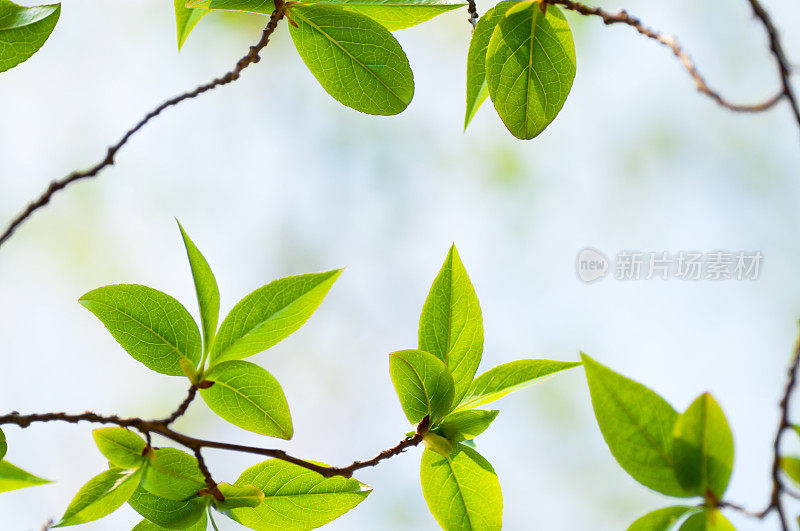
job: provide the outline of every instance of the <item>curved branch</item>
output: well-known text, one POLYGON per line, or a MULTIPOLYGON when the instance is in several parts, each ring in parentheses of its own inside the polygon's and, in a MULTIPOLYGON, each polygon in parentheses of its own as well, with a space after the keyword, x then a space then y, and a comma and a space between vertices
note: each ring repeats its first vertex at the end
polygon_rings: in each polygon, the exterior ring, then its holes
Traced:
MULTIPOLYGON (((572 0, 546 0, 546 3, 558 5, 586 16, 596 16, 601 18, 606 25, 619 24, 627 25, 633 28, 639 33, 669 48, 680 61, 694 81, 698 91, 707 96, 721 106, 729 110, 739 112, 760 112, 768 110, 782 99, 787 96, 785 90, 778 91, 775 95, 762 102, 753 104, 736 104, 725 99, 716 91, 710 88, 689 55, 678 43, 675 37, 664 34, 647 27, 637 18, 630 15, 624 10, 614 13, 609 12, 600 8, 588 6, 572 0)), ((758 0, 748 0, 752 3, 758 0)))
POLYGON ((251 46, 249 52, 237 62, 234 68, 226 74, 196 88, 165 101, 147 114, 135 125, 125 133, 119 141, 108 148, 105 158, 87 170, 73 172, 59 180, 52 181, 46 190, 35 200, 28 205, 17 217, 12 220, 0 236, 0 247, 13 235, 17 228, 30 218, 35 212, 49 203, 53 195, 76 182, 95 177, 107 167, 114 165, 117 152, 125 146, 131 137, 143 128, 153 119, 169 108, 173 107, 186 100, 195 98, 200 95, 221 86, 226 85, 238 79, 244 69, 260 60, 259 54, 268 44, 271 36, 277 27, 278 23, 284 16, 284 0, 276 0, 274 10, 267 25, 264 29, 260 39, 255 45, 251 46))

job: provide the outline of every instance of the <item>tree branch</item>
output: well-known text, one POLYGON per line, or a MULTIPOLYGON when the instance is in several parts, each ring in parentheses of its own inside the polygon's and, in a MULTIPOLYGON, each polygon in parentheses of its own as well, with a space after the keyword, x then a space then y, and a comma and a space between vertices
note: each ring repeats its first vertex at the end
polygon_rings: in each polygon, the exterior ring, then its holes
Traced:
MULTIPOLYGON (((716 91, 710 88, 689 55, 678 43, 675 37, 667 35, 647 27, 637 18, 630 15, 624 10, 614 13, 609 12, 600 8, 588 6, 572 0, 546 0, 547 3, 558 5, 586 16, 596 16, 601 18, 606 25, 619 24, 627 25, 633 28, 639 33, 669 48, 680 61, 694 81, 698 91, 704 94, 723 107, 732 111, 741 112, 761 112, 769 109, 787 95, 785 89, 778 92, 773 96, 762 102, 754 104, 736 104, 725 99, 716 91)), ((758 0, 748 0, 752 3, 758 0)), ((785 76, 783 83, 787 83, 785 76)))
POLYGON ((107 167, 114 165, 117 152, 125 146, 129 139, 155 118, 168 108, 173 107, 186 100, 194 98, 218 87, 226 85, 238 79, 244 69, 260 60, 259 54, 267 45, 279 22, 283 18, 285 13, 283 0, 275 0, 275 9, 270 17, 269 22, 263 31, 260 39, 255 45, 251 46, 248 53, 238 61, 233 69, 226 74, 196 88, 165 101, 147 114, 140 121, 124 134, 120 140, 108 148, 105 158, 87 170, 73 172, 59 180, 52 181, 46 190, 35 200, 29 204, 25 210, 12 220, 0 236, 0 247, 14 234, 18 227, 28 220, 35 212, 49 203, 53 195, 76 182, 98 176, 107 167))

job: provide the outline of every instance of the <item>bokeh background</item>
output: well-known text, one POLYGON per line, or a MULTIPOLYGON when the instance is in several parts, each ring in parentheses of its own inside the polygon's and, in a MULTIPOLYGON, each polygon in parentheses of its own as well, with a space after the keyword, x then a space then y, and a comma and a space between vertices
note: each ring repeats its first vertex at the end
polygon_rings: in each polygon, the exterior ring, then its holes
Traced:
MULTIPOLYGON (((197 314, 191 277, 174 218, 178 217, 211 263, 221 286, 223 314, 246 293, 279 276, 348 266, 310 323, 280 345, 252 359, 280 379, 292 408, 296 437, 286 444, 245 432, 217 419, 198 401, 177 427, 214 439, 284 447, 301 456, 338 464, 370 456, 398 442, 408 427, 389 380, 387 353, 415 346, 419 311, 451 242, 456 243, 481 300, 487 341, 481 370, 524 356, 576 360, 580 350, 655 389, 681 410, 701 392, 711 391, 724 407, 736 437, 736 463, 729 498, 756 509, 766 504, 777 406, 800 318, 800 135, 784 103, 761 115, 735 115, 702 97, 669 51, 627 29, 568 14, 577 41, 578 75, 562 113, 540 137, 525 143, 512 138, 487 102, 466 133, 462 132, 466 52, 471 30, 461 10, 397 34, 415 71, 416 97, 407 111, 394 118, 369 117, 343 107, 329 97, 304 67, 283 24, 258 64, 234 84, 171 110, 138 135, 99 179, 62 192, 0 251, 0 410, 27 412, 92 410, 125 415, 164 416, 185 396, 185 381, 152 373, 129 357, 76 299, 90 289, 110 283, 142 283, 167 291, 197 314), (575 256, 586 245, 613 256, 620 250, 760 250, 765 257, 761 278, 748 282, 614 281, 583 284, 575 275, 575 256)), ((100 160, 106 147, 156 103, 228 70, 259 36, 264 17, 220 13, 203 21, 178 55, 171 2, 69 0, 52 38, 36 56, 0 78, 0 219, 9 220, 52 179, 100 160)), ((498 402, 502 413, 478 443, 502 481, 507 529, 620 530, 647 511, 672 502, 638 485, 615 464, 594 421, 584 374, 576 370, 498 402)), ((778 88, 763 29, 753 20, 746 2, 628 1, 623 5, 650 25, 677 34, 711 84, 733 100, 758 101, 778 88)), ((0 528, 31 531, 60 516, 77 489, 107 465, 92 443, 89 425, 49 425, 7 430, 11 462, 58 482, 0 496, 0 528)), ((417 449, 358 476, 375 489, 366 502, 332 525, 331 529, 436 529, 419 489, 417 449)), ((789 0, 768 1, 792 58, 800 60, 800 4, 789 0)), ((232 480, 259 458, 209 451, 208 458, 217 480, 232 480)), ((128 507, 86 529, 128 529, 140 519, 128 507)), ((732 514, 740 529, 758 528, 732 514)), ((220 517, 224 530, 239 526, 220 517)))

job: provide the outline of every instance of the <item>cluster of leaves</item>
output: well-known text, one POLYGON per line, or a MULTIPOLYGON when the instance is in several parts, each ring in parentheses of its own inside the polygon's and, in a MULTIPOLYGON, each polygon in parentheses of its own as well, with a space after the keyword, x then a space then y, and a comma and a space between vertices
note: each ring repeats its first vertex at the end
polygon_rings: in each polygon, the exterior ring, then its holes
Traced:
POLYGON ((390 375, 405 415, 412 424, 423 422, 426 429, 423 440, 426 445, 421 461, 420 474, 423 494, 431 512, 443 529, 499 529, 502 525, 502 495, 499 481, 493 467, 475 448, 474 438, 484 432, 500 412, 479 408, 558 372, 578 366, 581 362, 567 362, 538 359, 518 360, 503 364, 475 377, 483 352, 484 335, 481 312, 476 294, 455 247, 451 247, 446 259, 430 290, 421 313, 418 338, 418 349, 395 352, 390 355, 390 375))
MULTIPOLYGON (((102 322, 116 340, 136 361, 161 374, 187 377, 211 410, 235 426, 264 435, 290 440, 293 430, 289 407, 279 382, 261 366, 242 360, 272 347, 302 326, 320 304, 342 270, 287 277, 262 286, 237 303, 219 326, 219 289, 207 261, 179 224, 195 285, 200 315, 200 327, 181 303, 165 293, 142 285, 112 285, 93 290, 79 299, 102 322)), ((452 246, 423 306, 419 330, 419 350, 402 350, 389 355, 390 374, 406 416, 422 438, 427 447, 422 456, 421 473, 423 493, 434 516, 444 529, 494 529, 502 527, 502 498, 499 482, 491 465, 476 451, 473 439, 492 423, 499 411, 477 408, 581 363, 535 359, 519 360, 504 364, 475 377, 483 352, 483 325, 478 299, 456 250, 452 246)), ((216 511, 254 530, 313 529, 337 518, 362 502, 372 489, 352 477, 326 477, 305 467, 278 459, 268 459, 248 469, 233 483, 214 483, 197 457, 173 447, 155 447, 128 428, 113 427, 94 430, 94 440, 110 467, 87 482, 74 497, 56 527, 84 524, 106 516, 127 503, 144 518, 134 531, 169 529, 205 530, 216 511)), ((3 461, 0 465, 0 490, 8 490, 46 483, 3 461)), ((6 452, 5 438, 0 431, 0 459, 6 452)))
MULTIPOLYGON (((325 90, 337 101, 360 112, 376 115, 395 115, 406 109, 414 96, 414 78, 407 56, 392 32, 420 24, 438 15, 468 5, 462 0, 299 0, 282 3, 292 40, 303 61, 325 90)), ((467 106, 464 128, 468 125, 483 101, 490 97, 500 118, 513 135, 522 139, 534 138, 555 118, 565 102, 575 75, 575 51, 570 29, 560 9, 539 0, 506 0, 490 9, 478 22, 469 47, 467 66, 467 106)), ((60 13, 60 4, 35 7, 21 7, 8 0, 0 0, 0 73, 26 60, 42 46, 54 29, 60 13)), ((274 0, 174 0, 178 47, 182 47, 191 31, 208 14, 217 10, 238 10, 263 15, 272 13, 276 8, 274 0)))
POLYGON ((734 447, 733 438, 723 411, 710 394, 701 394, 682 414, 675 411, 672 406, 652 390, 605 367, 588 356, 582 355, 596 419, 611 452, 623 469, 638 482, 651 489, 671 497, 683 498, 702 497, 700 505, 676 505, 657 510, 637 519, 627 531, 666 531, 674 528, 683 531, 727 531, 735 529, 719 510, 733 469, 734 447))

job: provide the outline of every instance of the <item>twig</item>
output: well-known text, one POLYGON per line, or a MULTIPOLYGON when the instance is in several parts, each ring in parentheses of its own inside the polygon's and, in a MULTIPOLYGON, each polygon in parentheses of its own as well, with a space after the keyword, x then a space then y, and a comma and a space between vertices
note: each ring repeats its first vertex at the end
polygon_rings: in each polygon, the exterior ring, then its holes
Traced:
POLYGON ((707 96, 723 107, 732 111, 741 112, 762 112, 772 107, 787 95, 784 89, 763 102, 754 104, 737 104, 729 102, 716 91, 710 88, 690 57, 677 42, 675 37, 663 34, 646 26, 637 18, 630 15, 623 9, 615 14, 596 7, 592 7, 570 0, 545 0, 550 4, 555 4, 587 16, 599 16, 606 25, 619 24, 624 24, 634 28, 639 33, 671 49, 673 53, 680 61, 694 81, 698 91, 707 96))
POLYGON ((206 483, 208 487, 208 491, 216 500, 221 502, 225 500, 224 495, 221 493, 208 468, 203 457, 201 448, 194 448, 194 454, 198 462, 198 467, 203 475, 206 483))
POLYGON ((784 52, 779 38, 777 29, 774 25, 770 16, 766 11, 758 0, 748 0, 753 10, 754 15, 760 20, 768 34, 770 45, 770 50, 775 58, 778 67, 783 89, 782 93, 788 100, 798 126, 800 126, 800 110, 797 99, 794 93, 789 79, 792 72, 792 66, 789 62, 784 52))
POLYGON ((12 220, 0 236, 0 247, 14 234, 18 227, 29 219, 32 214, 49 203, 53 195, 74 183, 85 179, 94 178, 107 167, 114 165, 117 152, 122 149, 132 136, 165 110, 186 100, 195 98, 204 93, 237 80, 244 69, 260 60, 259 54, 268 44, 271 36, 285 13, 283 0, 275 0, 275 9, 271 15, 269 22, 263 31, 260 39, 255 45, 251 46, 248 53, 238 61, 233 69, 224 75, 197 87, 193 90, 174 97, 162 103, 142 118, 139 122, 126 132, 118 142, 108 148, 105 158, 87 170, 73 172, 59 180, 52 181, 46 190, 35 200, 29 204, 25 210, 12 220))
POLYGON ((193 384, 190 387, 186 398, 174 412, 167 418, 163 419, 163 423, 168 426, 174 422, 186 412, 189 406, 195 398, 198 390, 197 386, 193 384))
POLYGON ((474 32, 475 27, 476 28, 478 20, 481 18, 478 12, 475 0, 468 0, 468 12, 469 14, 468 21, 472 26, 474 32))

